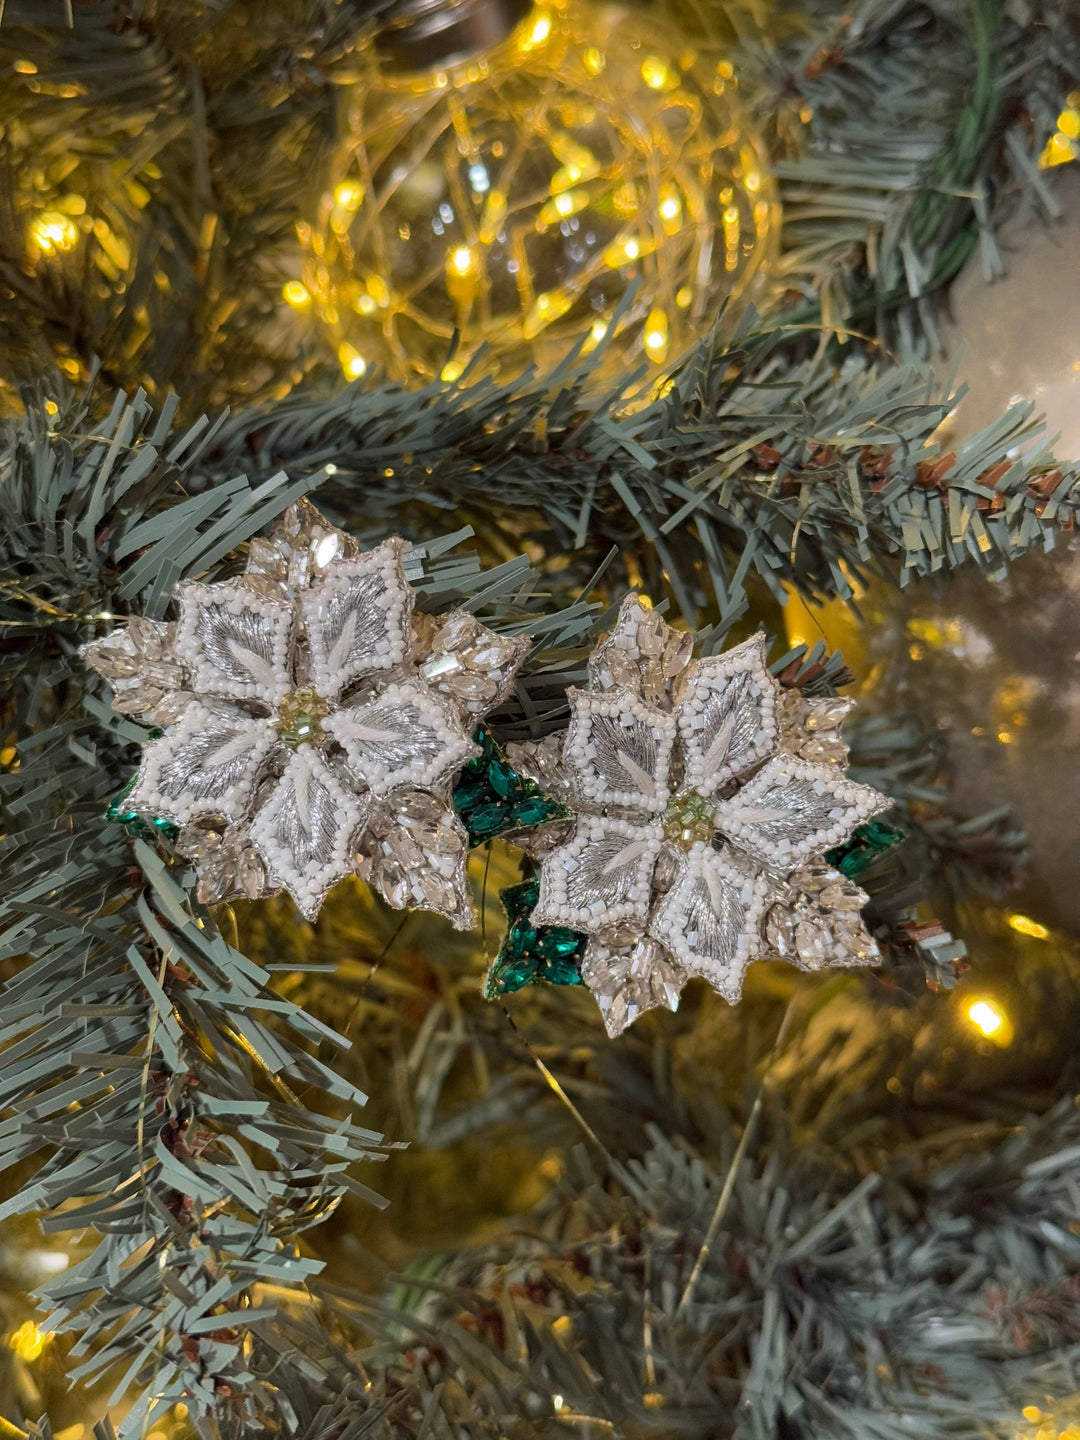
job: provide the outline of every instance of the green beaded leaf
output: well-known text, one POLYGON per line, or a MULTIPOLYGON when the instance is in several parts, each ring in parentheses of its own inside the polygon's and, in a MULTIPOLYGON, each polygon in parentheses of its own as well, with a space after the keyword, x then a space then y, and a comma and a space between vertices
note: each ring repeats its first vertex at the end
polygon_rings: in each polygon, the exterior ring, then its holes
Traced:
POLYGON ((530 918, 539 896, 539 881, 534 879, 500 890, 500 900, 507 915, 508 927, 501 946, 489 970, 484 987, 485 998, 491 1000, 533 984, 544 982, 559 985, 574 985, 582 983, 581 964, 587 940, 585 935, 563 926, 535 926, 530 918))
POLYGON ((856 879, 868 870, 880 856, 906 838, 905 832, 882 821, 873 820, 856 828, 849 840, 825 853, 825 860, 849 879, 856 879))
POLYGON ((572 818, 572 810, 546 796, 533 780, 516 772, 489 730, 481 725, 472 737, 483 753, 466 763, 454 792, 453 802, 467 830, 471 847, 514 831, 529 828, 551 821, 572 818))
POLYGON ((147 819, 127 807, 124 802, 135 786, 137 776, 134 776, 119 794, 111 801, 103 817, 108 821, 120 823, 133 838, 146 839, 159 834, 170 840, 175 839, 179 833, 179 827, 164 817, 156 816, 147 819))

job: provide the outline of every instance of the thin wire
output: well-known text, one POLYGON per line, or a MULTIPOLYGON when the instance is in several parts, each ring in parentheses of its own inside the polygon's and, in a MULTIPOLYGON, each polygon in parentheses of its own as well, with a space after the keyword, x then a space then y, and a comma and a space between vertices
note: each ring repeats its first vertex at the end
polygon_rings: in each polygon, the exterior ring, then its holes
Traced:
POLYGON ((610 1152, 566 1092, 557 1078, 535 1052, 526 1037, 516 1024, 508 1009, 504 1005, 503 1012, 510 1026, 554 1093, 565 1106, 586 1135, 603 1155, 612 1173, 633 1193, 634 1187, 631 1178, 625 1168, 610 1152))
POLYGON ((714 1211, 693 1268, 677 1308, 675 1318, 679 1318, 691 1301, 708 1259, 714 1241, 731 1199, 740 1168, 754 1136, 763 1107, 769 1073, 785 1038, 794 1012, 796 994, 789 1002, 767 1060, 751 1111, 727 1173, 714 1211))

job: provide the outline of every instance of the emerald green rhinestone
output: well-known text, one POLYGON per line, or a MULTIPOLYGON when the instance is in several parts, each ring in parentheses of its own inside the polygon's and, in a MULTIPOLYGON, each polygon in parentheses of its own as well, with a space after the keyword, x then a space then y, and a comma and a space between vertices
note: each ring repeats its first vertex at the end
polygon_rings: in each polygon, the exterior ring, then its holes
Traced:
POLYGON ((515 799, 524 793, 521 780, 507 764, 494 759, 488 766, 487 775, 492 788, 498 796, 504 799, 515 799))
POLYGON ((570 818, 572 813, 569 808, 540 794, 535 794, 513 806, 511 817, 512 824, 516 827, 537 825, 551 820, 570 818))
POLYGON ((583 982, 579 966, 579 961, 575 958, 567 958, 562 960, 551 961, 546 966, 543 979, 552 984, 565 986, 582 984, 583 982))
POLYGON ((536 962, 532 960, 524 960, 517 963, 504 963, 500 965, 497 960, 485 986, 485 995, 490 999, 498 995, 512 993, 536 981, 538 977, 536 973, 536 962))
POLYGON ((500 891, 500 899, 508 919, 508 928, 501 947, 492 964, 485 986, 485 995, 490 999, 541 981, 559 985, 582 984, 581 962, 588 937, 564 926, 535 926, 531 920, 531 913, 539 898, 539 883, 535 878, 500 891))
POLYGON ((538 947, 540 956, 546 960, 558 960, 575 954, 580 945, 580 935, 564 927, 550 927, 545 930, 539 940, 538 947))
POLYGON ((873 820, 856 828, 849 840, 842 845, 825 852, 824 860, 850 879, 856 879, 867 871, 882 854, 906 838, 903 831, 882 821, 873 820))
POLYGON ((505 826, 505 813, 499 804, 489 803, 475 808, 467 817, 467 825, 471 835, 480 840, 494 838, 505 826))

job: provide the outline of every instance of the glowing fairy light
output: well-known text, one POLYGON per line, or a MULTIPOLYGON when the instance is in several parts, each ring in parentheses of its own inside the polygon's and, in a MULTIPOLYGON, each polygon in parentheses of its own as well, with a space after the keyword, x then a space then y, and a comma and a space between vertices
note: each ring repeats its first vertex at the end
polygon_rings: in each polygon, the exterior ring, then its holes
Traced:
POLYGON ((299 280, 294 279, 287 282, 282 288, 282 295, 286 302, 294 309, 300 309, 310 305, 312 297, 306 286, 299 280))
POLYGON ((449 268, 456 274, 463 277, 469 275, 475 265, 475 255, 469 246, 458 246, 450 253, 449 268))
POLYGON ((649 314, 644 332, 643 343, 646 353, 654 363, 662 363, 667 356, 669 345, 669 330, 667 316, 663 309, 656 307, 649 314))
POLYGON ((964 1014, 970 1026, 983 1037, 1002 1047, 1008 1046, 1014 1037, 1014 1026, 1008 1014, 996 1000, 983 996, 968 1001, 964 1009, 964 1014))
POLYGON ((9 1337, 9 1346, 21 1361, 32 1362, 39 1358, 52 1336, 41 1330, 32 1320, 26 1320, 9 1337))
POLYGON ((364 187, 356 181, 343 181, 334 186, 333 195, 335 204, 345 209, 354 211, 360 207, 364 197, 364 187))
POLYGON ((39 215, 30 223, 30 237, 35 246, 44 254, 52 254, 69 250, 77 243, 79 236, 79 229, 69 217, 55 210, 46 210, 39 215))
POLYGON ((1021 913, 1016 913, 1009 916, 1008 924, 1015 932, 1033 938, 1044 940, 1049 938, 1050 932, 1046 926, 1021 913))
POLYGON ((645 83, 650 89, 661 90, 667 87, 671 79, 671 70, 664 60, 656 56, 647 56, 641 63, 641 75, 645 83))
POLYGON ((367 364, 364 358, 356 348, 347 342, 343 342, 339 347, 338 356, 343 372, 348 379, 353 380, 361 378, 367 370, 367 364))

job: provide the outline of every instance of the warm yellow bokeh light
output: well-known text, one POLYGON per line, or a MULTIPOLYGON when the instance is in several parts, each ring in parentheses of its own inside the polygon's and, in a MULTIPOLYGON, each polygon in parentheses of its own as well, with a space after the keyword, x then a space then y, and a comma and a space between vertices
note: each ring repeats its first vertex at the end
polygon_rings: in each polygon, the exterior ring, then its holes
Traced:
POLYGON ((55 210, 48 210, 35 217, 30 226, 30 237, 37 248, 45 255, 70 250, 79 239, 79 229, 69 217, 55 210))
POLYGON ((669 84, 671 77, 670 68, 662 58, 650 54, 643 60, 641 66, 642 79, 649 88, 659 90, 664 89, 669 84))
POLYGON ((356 210, 362 202, 364 197, 364 188, 360 183, 353 181, 343 181, 334 186, 333 195, 335 203, 345 209, 356 210))
POLYGON ((1023 935, 1039 939, 1047 939, 1050 933, 1049 929, 1045 926, 1025 915, 1020 913, 1010 915, 1008 923, 1013 930, 1023 935))
POLYGON ((346 342, 340 345, 338 351, 338 357, 345 375, 348 379, 353 380, 361 378, 367 370, 367 363, 358 350, 350 344, 346 342))
POLYGON ((605 67, 606 61, 602 52, 596 46, 590 46, 585 49, 583 56, 584 67, 589 74, 594 77, 600 74, 605 67))
POLYGON ((1070 108, 1065 110, 1058 116, 1057 127, 1060 132, 1070 139, 1080 138, 1080 110, 1070 108))
POLYGON ((466 246, 459 246, 452 250, 449 261, 449 268, 459 276, 466 276, 472 271, 475 265, 475 258, 472 249, 466 246))
POLYGON ((519 41, 519 48, 526 53, 543 44, 551 34, 552 20, 548 12, 541 10, 537 15, 532 24, 525 32, 519 41))
POLYGON ((967 1002, 964 1008, 964 1014, 969 1024, 983 1037, 1002 1047, 1008 1046, 1014 1038, 1014 1026, 1008 1014, 997 1001, 985 996, 973 999, 967 1002))
POLYGON ((31 1362, 39 1358, 48 1342, 52 1339, 52 1335, 41 1331, 33 1321, 27 1319, 9 1337, 9 1346, 22 1361, 31 1362))
POLYGON ((646 353, 654 363, 661 363, 666 359, 669 346, 669 330, 667 316, 663 309, 656 307, 650 313, 646 322, 643 342, 646 353))
POLYGON ((282 288, 282 296, 290 306, 297 309, 302 308, 310 304, 312 298, 310 293, 302 281, 294 279, 287 282, 282 288))

